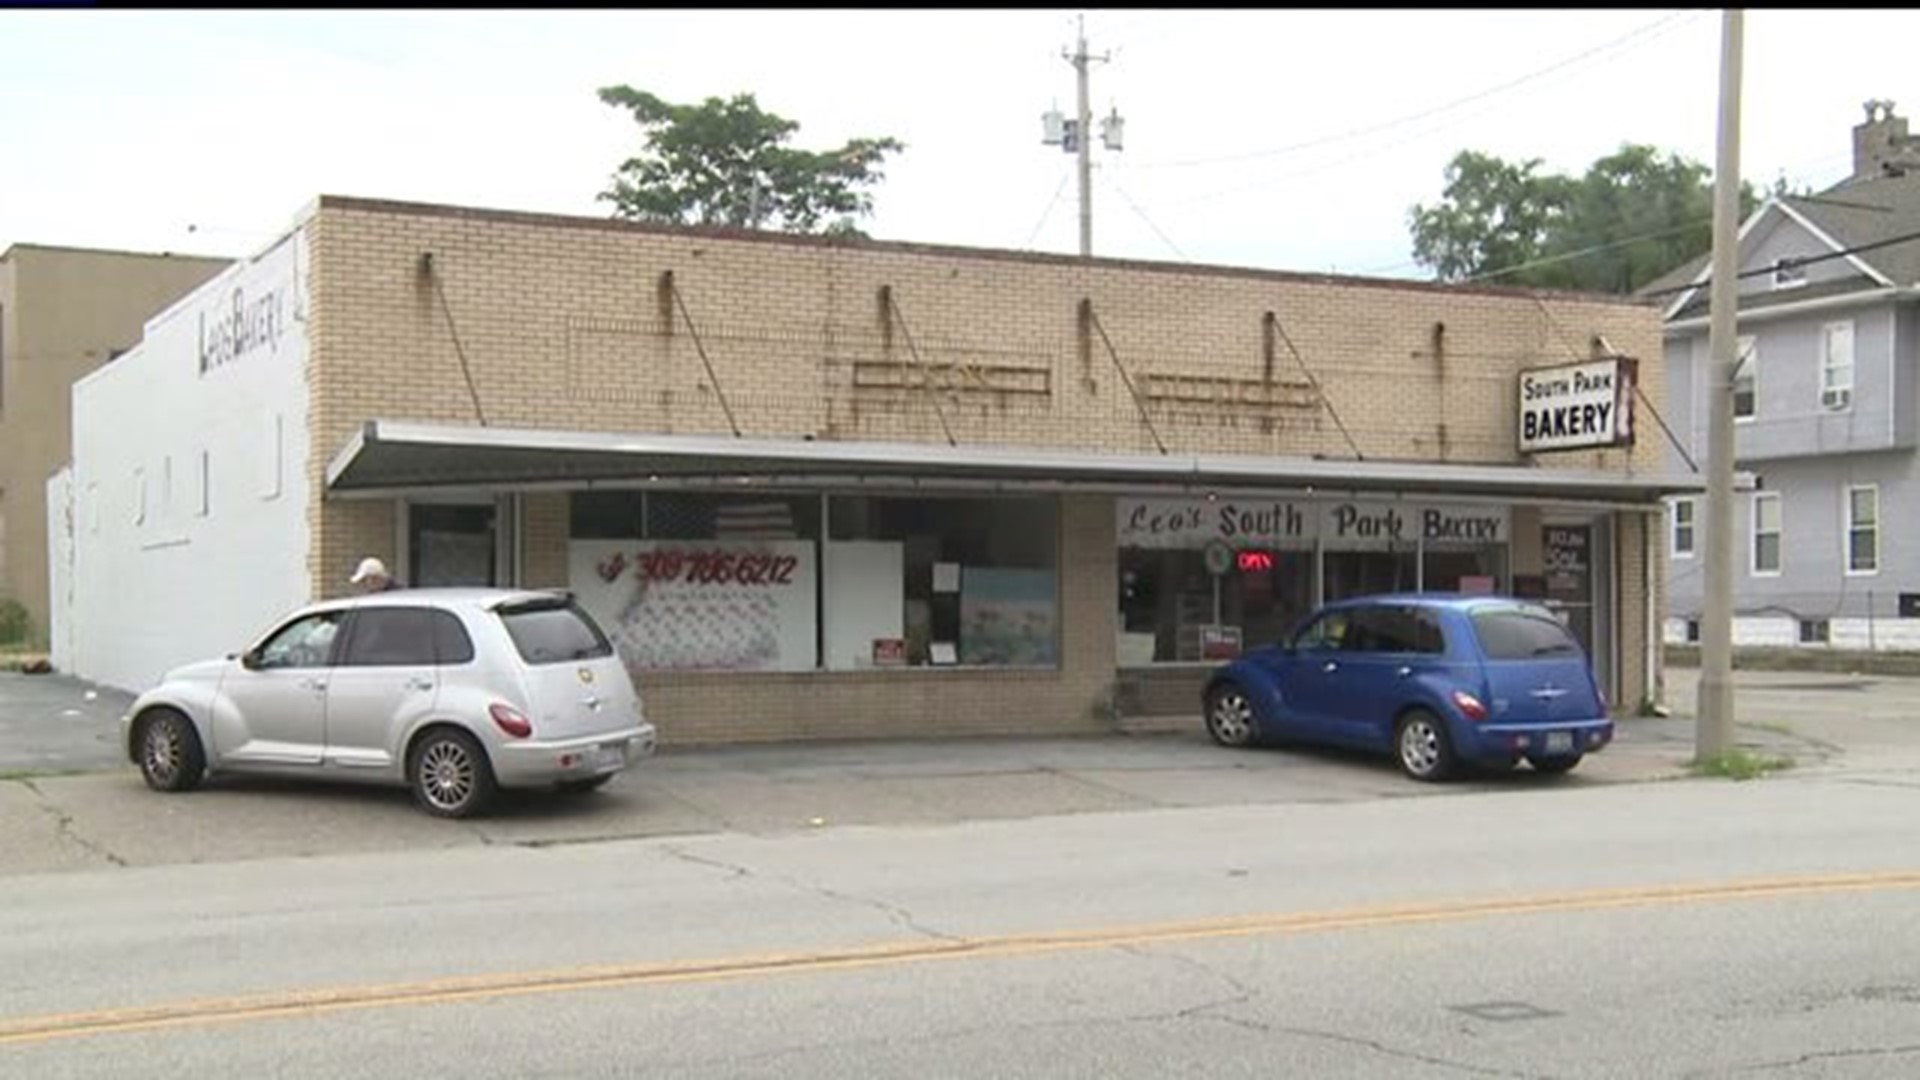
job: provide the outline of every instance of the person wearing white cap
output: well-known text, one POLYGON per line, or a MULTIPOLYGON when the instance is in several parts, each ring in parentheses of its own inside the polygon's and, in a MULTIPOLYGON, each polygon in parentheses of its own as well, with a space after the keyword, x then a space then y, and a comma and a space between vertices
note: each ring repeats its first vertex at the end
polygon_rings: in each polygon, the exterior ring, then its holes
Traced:
POLYGON ((360 562, 349 583, 359 587, 363 593, 373 593, 404 588, 401 584, 391 577, 384 562, 376 557, 367 557, 360 562))

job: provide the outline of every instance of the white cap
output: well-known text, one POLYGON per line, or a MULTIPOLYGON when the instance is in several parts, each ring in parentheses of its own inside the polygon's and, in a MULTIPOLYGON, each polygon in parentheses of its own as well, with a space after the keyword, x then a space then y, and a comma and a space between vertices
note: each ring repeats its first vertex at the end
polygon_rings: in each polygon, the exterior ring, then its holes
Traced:
POLYGON ((350 584, 358 585, 373 577, 380 577, 385 578, 390 576, 383 561, 376 557, 368 557, 361 561, 356 571, 350 579, 350 584))

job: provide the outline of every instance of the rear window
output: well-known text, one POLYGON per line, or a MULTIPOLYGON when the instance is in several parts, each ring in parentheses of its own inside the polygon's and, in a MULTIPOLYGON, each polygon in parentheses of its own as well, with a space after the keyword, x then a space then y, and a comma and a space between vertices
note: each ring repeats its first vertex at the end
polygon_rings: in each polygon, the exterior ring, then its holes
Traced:
POLYGON ((1485 655, 1492 660, 1532 659, 1538 657, 1580 655, 1579 647, 1563 624, 1545 609, 1484 609, 1473 612, 1471 619, 1485 655))
POLYGON ((520 655, 527 663, 536 665, 605 657, 612 654, 612 647, 605 636, 586 613, 573 603, 540 602, 502 608, 499 613, 520 655))

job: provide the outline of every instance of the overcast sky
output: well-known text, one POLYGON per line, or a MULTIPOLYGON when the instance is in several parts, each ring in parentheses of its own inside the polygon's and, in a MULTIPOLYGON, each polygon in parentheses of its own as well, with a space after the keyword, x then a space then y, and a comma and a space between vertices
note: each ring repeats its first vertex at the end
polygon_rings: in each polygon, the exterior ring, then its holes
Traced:
MULTIPOLYGON (((802 124, 796 144, 821 149, 857 136, 896 136, 908 146, 889 166, 866 229, 878 238, 1072 253, 1079 242, 1071 156, 1041 143, 1041 113, 1074 108, 1074 70, 1060 55, 1074 34, 1075 11, 832 12, 272 12, 0 11, 0 249, 15 242, 241 255, 270 242, 317 193, 339 194, 600 216, 607 175, 641 144, 629 114, 597 102, 596 87, 623 82, 678 102, 751 91, 763 107, 802 124)), ((1123 152, 1095 151, 1094 241, 1096 254, 1274 268, 1416 277, 1405 219, 1411 204, 1439 198, 1446 161, 1466 147, 1574 173, 1630 140, 1714 162, 1720 19, 1716 11, 1089 11, 1085 18, 1092 51, 1113 56, 1093 69, 1095 115, 1116 106, 1126 122, 1123 152)), ((1867 98, 1893 98, 1903 116, 1920 113, 1912 48, 1920 33, 1915 11, 1754 11, 1746 16, 1742 175, 1763 184, 1780 175, 1821 188, 1847 175, 1852 129, 1867 98)))

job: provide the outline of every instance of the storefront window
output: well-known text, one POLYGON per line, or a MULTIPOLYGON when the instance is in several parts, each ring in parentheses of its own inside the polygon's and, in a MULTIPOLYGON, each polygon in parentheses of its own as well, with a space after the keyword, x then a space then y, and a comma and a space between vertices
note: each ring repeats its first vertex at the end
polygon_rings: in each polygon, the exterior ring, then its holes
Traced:
POLYGON ((1313 552, 1251 548, 1234 550, 1220 575, 1212 574, 1204 551, 1127 548, 1119 552, 1121 637, 1119 663, 1124 667, 1156 662, 1194 662, 1216 658, 1236 635, 1242 650, 1278 642, 1313 609, 1313 552), (1210 627, 1226 628, 1226 635, 1208 634, 1210 627))
POLYGON ((1508 507, 1400 500, 1317 500, 1263 497, 1224 498, 1147 497, 1116 500, 1116 536, 1119 548, 1119 666, 1218 661, 1281 639, 1321 602, 1416 590, 1491 593, 1507 588, 1510 514, 1508 507))
POLYGON ((1382 551, 1329 551, 1325 553, 1325 571, 1326 577, 1325 600, 1329 602, 1354 597, 1377 594, 1416 591, 1418 560, 1416 550, 1409 546, 1402 549, 1382 551))
POLYGON ((818 495, 775 495, 666 491, 575 492, 570 501, 570 536, 575 539, 644 540, 818 540, 821 501, 818 495))
POLYGON ((1502 593, 1506 591, 1506 550, 1504 546, 1463 549, 1427 549, 1423 555, 1423 591, 1473 594, 1502 593))
POLYGON ((818 548, 820 514, 819 495, 638 491, 575 493, 570 502, 569 587, 608 634, 631 671, 809 671, 819 668, 822 629, 818 548))
POLYGON ((829 536, 824 563, 826 667, 837 669, 900 665, 1054 666, 1059 654, 1057 502, 1046 498, 918 498, 835 495, 829 502, 829 536))

